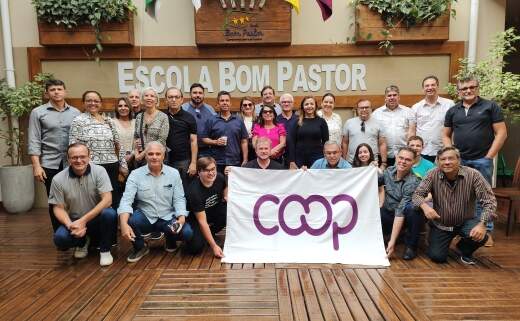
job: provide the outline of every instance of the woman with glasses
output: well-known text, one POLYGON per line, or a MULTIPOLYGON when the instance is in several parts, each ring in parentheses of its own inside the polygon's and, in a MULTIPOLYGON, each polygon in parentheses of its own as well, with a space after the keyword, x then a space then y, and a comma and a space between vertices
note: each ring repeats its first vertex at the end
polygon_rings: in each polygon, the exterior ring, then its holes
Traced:
POLYGON ((144 146, 151 141, 158 141, 165 146, 169 131, 169 123, 168 116, 158 109, 159 104, 159 100, 157 92, 151 86, 142 91, 142 98, 144 111, 140 113, 136 116, 134 137, 135 141, 135 161, 141 165, 145 160, 144 146))
POLYGON ((254 148, 252 142, 252 132, 253 126, 256 121, 256 117, 254 113, 254 105, 253 101, 250 97, 246 96, 241 99, 240 104, 240 114, 248 133, 248 160, 251 160, 255 158, 254 148))
POLYGON ((256 147, 256 143, 260 137, 265 137, 270 139, 272 148, 270 158, 281 163, 281 158, 284 152, 286 144, 286 132, 285 128, 282 124, 278 124, 276 120, 276 112, 274 106, 266 106, 264 105, 260 111, 258 122, 253 127, 252 136, 253 147, 256 147))
POLYGON ((321 109, 317 112, 318 116, 322 117, 326 122, 328 126, 329 134, 329 140, 336 142, 341 146, 342 140, 342 120, 339 114, 333 112, 335 105, 335 96, 331 93, 326 93, 322 98, 321 105, 321 109))
POLYGON ((92 162, 105 168, 112 184, 112 207, 117 210, 121 196, 118 180, 118 175, 120 171, 127 173, 127 165, 124 157, 124 153, 121 149, 120 138, 114 122, 111 118, 104 116, 100 111, 102 104, 102 96, 96 91, 88 90, 81 96, 85 111, 74 119, 71 125, 69 139, 69 144, 76 143, 84 143, 89 149, 92 162))
POLYGON ((301 102, 301 108, 297 125, 291 130, 289 142, 289 168, 296 169, 306 165, 309 169, 315 161, 323 157, 323 148, 324 144, 329 138, 329 133, 327 124, 323 118, 317 116, 317 104, 315 98, 311 96, 305 96, 301 102))

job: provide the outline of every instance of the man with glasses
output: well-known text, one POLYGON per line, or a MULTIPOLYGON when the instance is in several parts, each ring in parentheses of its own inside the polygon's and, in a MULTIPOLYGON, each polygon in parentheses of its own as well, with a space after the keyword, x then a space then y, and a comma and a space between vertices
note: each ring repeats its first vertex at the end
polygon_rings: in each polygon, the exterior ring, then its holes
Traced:
POLYGON ((395 162, 395 158, 400 148, 407 146, 407 137, 409 129, 409 124, 411 117, 411 109, 399 103, 400 97, 399 88, 395 85, 389 85, 385 90, 385 104, 373 112, 373 117, 380 122, 387 145, 387 158, 388 166, 393 166, 395 162))
POLYGON ((202 135, 202 141, 206 144, 211 147, 210 151, 216 162, 219 173, 224 173, 226 166, 240 166, 247 163, 248 155, 248 134, 243 121, 240 117, 231 113, 231 97, 229 92, 225 91, 220 91, 217 96, 217 100, 220 111, 218 115, 209 119, 202 135))
POLYGON ((182 104, 182 109, 188 112, 195 117, 196 122, 197 126, 198 148, 198 157, 206 156, 210 155, 210 147, 203 142, 202 141, 202 135, 206 129, 205 127, 208 120, 209 119, 216 115, 214 109, 211 105, 204 103, 204 87, 199 83, 193 83, 190 87, 190 93, 191 101, 182 104))
POLYGON ((347 120, 344 125, 342 147, 343 153, 343 157, 352 164, 357 146, 362 143, 368 144, 372 149, 375 156, 379 155, 381 162, 380 167, 384 170, 387 165, 387 146, 380 123, 372 117, 371 118, 372 112, 371 102, 366 99, 362 99, 357 102, 357 112, 358 116, 347 120))
POLYGON ((198 178, 193 181, 187 191, 188 208, 190 212, 189 221, 193 228, 193 237, 187 242, 186 247, 187 251, 192 254, 197 254, 201 253, 206 243, 209 245, 214 255, 219 258, 223 258, 223 253, 222 249, 215 240, 215 234, 222 230, 226 226, 227 204, 227 184, 223 175, 217 172, 217 165, 215 160, 211 157, 203 157, 197 160, 197 166, 198 178))
POLYGON ((180 108, 183 101, 183 94, 178 88, 172 87, 167 89, 165 94, 168 110, 167 114, 169 121, 169 133, 166 141, 166 145, 169 149, 168 164, 179 171, 185 190, 190 183, 192 178, 196 173, 196 163, 198 151, 197 138, 197 126, 195 118, 189 113, 180 108))
MULTIPOLYGON (((29 120, 28 137, 28 153, 31 159, 35 180, 45 183, 47 197, 49 194, 53 177, 63 169, 66 162, 65 154, 69 141, 69 132, 72 121, 76 116, 80 115, 80 111, 74 107, 66 103, 65 99, 66 95, 66 88, 63 81, 56 79, 50 79, 45 84, 45 93, 49 100, 48 102, 32 110, 29 120)), ((49 203, 49 214, 54 232, 59 227, 60 223, 55 217, 52 209, 53 205, 49 203)))
MULTIPOLYGON (((294 111, 294 99, 292 95, 288 93, 283 93, 280 98, 280 103, 282 112, 276 117, 277 123, 283 124, 287 133, 292 132, 293 128, 297 125, 298 121, 298 117, 294 111)), ((287 169, 289 165, 287 161, 288 157, 288 148, 286 148, 283 157, 284 165, 287 169)), ((289 146, 290 135, 286 135, 286 146, 289 146)))
POLYGON ((435 162, 436 153, 442 146, 442 130, 447 110, 453 106, 453 101, 449 99, 438 96, 439 79, 433 75, 429 75, 423 79, 422 86, 425 98, 412 106, 412 110, 409 129, 408 137, 419 136, 424 140, 424 144, 421 157, 431 162, 435 162))
MULTIPOLYGON (((461 101, 447 111, 442 134, 443 145, 447 147, 454 145, 460 152, 462 165, 473 168, 480 172, 488 183, 492 184, 493 168, 493 159, 501 149, 507 137, 507 130, 501 109, 495 102, 479 97, 479 84, 478 80, 474 75, 458 80, 457 85, 458 93, 461 101)), ((482 212, 482 207, 479 203, 477 207, 475 217, 479 219, 482 212)), ((490 232, 494 229, 492 220, 487 220, 487 230, 490 232)), ((490 236, 487 246, 491 246, 494 244, 490 236)))

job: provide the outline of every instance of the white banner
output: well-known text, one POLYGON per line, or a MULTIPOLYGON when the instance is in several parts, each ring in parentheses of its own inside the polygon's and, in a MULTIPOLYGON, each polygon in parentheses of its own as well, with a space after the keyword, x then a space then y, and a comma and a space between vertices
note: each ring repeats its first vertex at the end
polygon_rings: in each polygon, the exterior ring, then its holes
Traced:
POLYGON ((389 266, 383 242, 378 202, 377 171, 374 167, 365 167, 345 170, 274 170, 270 171, 241 168, 233 168, 229 177, 229 192, 226 235, 223 263, 334 263, 389 266))

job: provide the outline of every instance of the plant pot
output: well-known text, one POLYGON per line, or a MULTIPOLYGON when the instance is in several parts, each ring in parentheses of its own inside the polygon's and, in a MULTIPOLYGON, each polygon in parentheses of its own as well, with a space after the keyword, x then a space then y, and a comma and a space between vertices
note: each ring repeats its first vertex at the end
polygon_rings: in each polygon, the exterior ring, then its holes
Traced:
POLYGON ((1 193, 3 206, 8 213, 16 213, 25 212, 31 209, 33 205, 35 196, 33 170, 32 165, 26 165, 24 166, 6 166, 0 167, 0 175, 1 193))
MULTIPOLYGON (((64 26, 38 21, 39 41, 42 46, 59 46, 82 45, 96 45, 96 38, 93 27, 89 25, 80 25, 74 28, 70 29, 64 26)), ((120 22, 101 23, 101 35, 102 39, 101 44, 104 46, 134 46, 134 41, 133 18, 130 13, 128 20, 120 22)))
MULTIPOLYGON (((450 10, 448 9, 445 14, 430 22, 408 27, 404 24, 398 23, 395 27, 390 29, 391 37, 388 39, 393 42, 439 41, 445 41, 449 39, 450 10)), ((367 5, 358 5, 356 8, 356 44, 371 44, 380 42, 386 40, 385 36, 380 32, 387 27, 380 14, 376 11, 370 10, 367 5)))

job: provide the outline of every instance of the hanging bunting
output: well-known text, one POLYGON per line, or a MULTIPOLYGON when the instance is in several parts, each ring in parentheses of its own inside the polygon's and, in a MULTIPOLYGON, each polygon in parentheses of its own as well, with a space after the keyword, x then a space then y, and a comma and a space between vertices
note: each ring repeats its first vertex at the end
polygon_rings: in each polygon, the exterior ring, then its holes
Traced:
POLYGON ((332 0, 316 0, 318 4, 320 7, 322 13, 322 17, 324 21, 328 19, 332 14, 332 0))
POLYGON ((145 10, 153 19, 157 20, 157 13, 160 5, 160 1, 158 0, 145 0, 145 10))
POLYGON ((299 0, 284 0, 287 2, 291 4, 294 9, 295 9, 298 14, 300 13, 300 5, 299 0))
POLYGON ((194 6, 196 11, 198 11, 200 9, 201 5, 201 0, 192 0, 192 2, 194 6))

